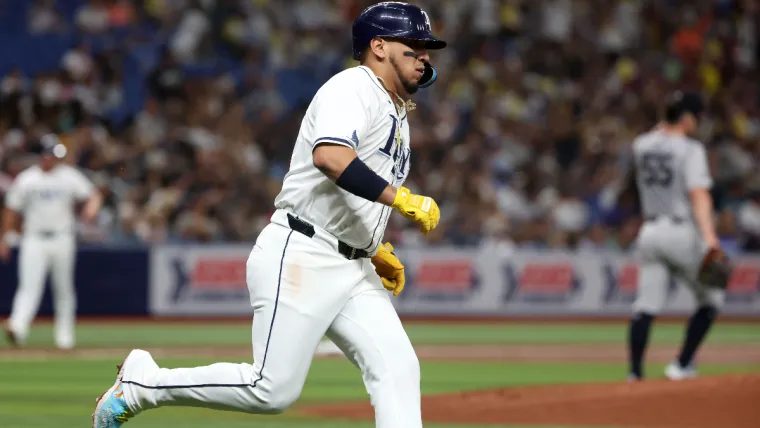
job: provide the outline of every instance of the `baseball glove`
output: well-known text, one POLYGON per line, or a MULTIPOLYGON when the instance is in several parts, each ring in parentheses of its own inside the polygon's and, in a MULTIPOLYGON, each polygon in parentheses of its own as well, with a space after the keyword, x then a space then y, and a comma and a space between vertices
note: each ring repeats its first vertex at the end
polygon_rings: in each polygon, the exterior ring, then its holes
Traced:
POLYGON ((731 263, 726 254, 722 249, 716 248, 712 248, 707 252, 702 261, 698 275, 698 280, 702 283, 708 286, 723 289, 727 287, 732 271, 731 263))

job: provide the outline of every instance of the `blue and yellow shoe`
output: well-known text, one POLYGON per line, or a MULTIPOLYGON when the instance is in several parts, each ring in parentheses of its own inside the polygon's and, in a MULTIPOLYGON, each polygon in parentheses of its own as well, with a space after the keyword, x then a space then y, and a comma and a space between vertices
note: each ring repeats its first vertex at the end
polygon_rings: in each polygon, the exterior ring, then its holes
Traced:
POLYGON ((129 356, 121 364, 117 366, 117 379, 113 386, 110 388, 96 400, 96 408, 92 415, 93 421, 93 428, 118 428, 134 416, 134 412, 129 409, 124 396, 123 386, 121 382, 123 374, 123 369, 129 356))

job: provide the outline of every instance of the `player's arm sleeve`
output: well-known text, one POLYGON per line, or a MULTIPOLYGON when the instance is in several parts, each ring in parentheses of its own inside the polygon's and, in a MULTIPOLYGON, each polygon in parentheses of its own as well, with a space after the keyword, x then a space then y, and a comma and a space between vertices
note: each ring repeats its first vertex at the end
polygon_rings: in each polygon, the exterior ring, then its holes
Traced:
POLYGON ((314 139, 311 143, 314 149, 321 143, 339 144, 357 150, 366 134, 370 122, 369 101, 362 99, 361 91, 350 85, 343 87, 335 84, 320 93, 315 110, 314 139))
POLYGON ((687 187, 690 190, 701 189, 699 188, 708 189, 712 188, 713 181, 710 175, 706 152, 703 146, 699 145, 695 145, 689 154, 685 161, 685 179, 687 187))
POLYGON ((92 182, 80 171, 76 169, 72 169, 73 173, 74 191, 75 196, 79 199, 82 200, 89 198, 94 192, 95 188, 92 182))

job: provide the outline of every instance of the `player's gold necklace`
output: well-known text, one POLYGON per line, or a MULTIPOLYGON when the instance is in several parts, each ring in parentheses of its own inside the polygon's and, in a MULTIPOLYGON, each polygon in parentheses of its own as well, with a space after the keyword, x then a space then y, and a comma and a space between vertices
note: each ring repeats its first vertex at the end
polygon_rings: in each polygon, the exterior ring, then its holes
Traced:
POLYGON ((395 92, 389 89, 388 88, 382 78, 378 76, 376 76, 388 93, 389 92, 395 96, 394 104, 396 108, 398 114, 401 114, 401 112, 405 108, 408 113, 416 109, 416 104, 411 100, 406 100, 406 101, 395 92))

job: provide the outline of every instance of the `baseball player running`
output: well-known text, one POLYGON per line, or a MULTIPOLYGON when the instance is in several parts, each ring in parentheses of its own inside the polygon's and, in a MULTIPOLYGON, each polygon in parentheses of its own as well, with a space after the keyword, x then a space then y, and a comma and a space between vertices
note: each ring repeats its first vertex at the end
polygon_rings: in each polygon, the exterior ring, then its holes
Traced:
POLYGON ((410 169, 409 96, 436 81, 437 74, 429 62, 428 50, 445 48, 446 43, 432 35, 429 18, 419 7, 401 2, 382 2, 365 9, 353 24, 353 57, 362 64, 336 74, 317 91, 303 119, 283 187, 275 202, 276 210, 269 225, 260 233, 247 261, 247 283, 255 318, 252 326, 253 364, 218 363, 203 367, 172 369, 160 368, 145 350, 133 350, 120 365, 116 382, 97 401, 93 419, 94 428, 118 427, 138 413, 163 406, 180 405, 262 414, 280 414, 298 399, 316 349, 325 332, 360 370, 375 410, 377 428, 422 428, 419 362, 386 290, 399 294, 404 286, 404 271, 390 244, 381 244, 388 218, 394 210, 419 224, 424 234, 436 227, 440 216, 437 204, 429 197, 414 194, 402 186, 410 169))
POLYGON ((92 221, 98 213, 103 199, 90 180, 75 168, 61 163, 60 159, 65 156, 66 149, 55 135, 49 134, 41 139, 42 152, 38 164, 25 169, 15 179, 6 195, 0 246, 0 259, 7 261, 10 253, 9 246, 10 231, 15 230, 20 216, 24 221, 23 231, 19 247, 18 264, 19 281, 6 331, 8 339, 13 345, 20 346, 27 340, 31 323, 36 316, 43 293, 46 275, 51 272, 55 322, 55 344, 60 349, 72 349, 75 343, 74 329, 76 310, 76 300, 74 284, 74 271, 76 248, 74 202, 86 200, 81 214, 84 221, 92 221))
POLYGON ((699 95, 679 92, 667 103, 664 121, 655 129, 637 137, 633 144, 635 183, 639 196, 644 222, 638 234, 638 249, 641 260, 637 298, 633 305, 633 315, 629 328, 630 381, 643 379, 642 362, 649 336, 652 322, 663 307, 671 275, 679 276, 689 285, 699 306, 689 321, 684 341, 678 358, 667 366, 665 373, 669 379, 679 380, 696 376, 693 360, 695 353, 705 337, 724 299, 724 283, 717 287, 700 280, 705 266, 703 262, 709 253, 721 251, 713 223, 713 203, 709 190, 712 184, 704 148, 701 143, 687 136, 697 128, 702 105, 699 95))

